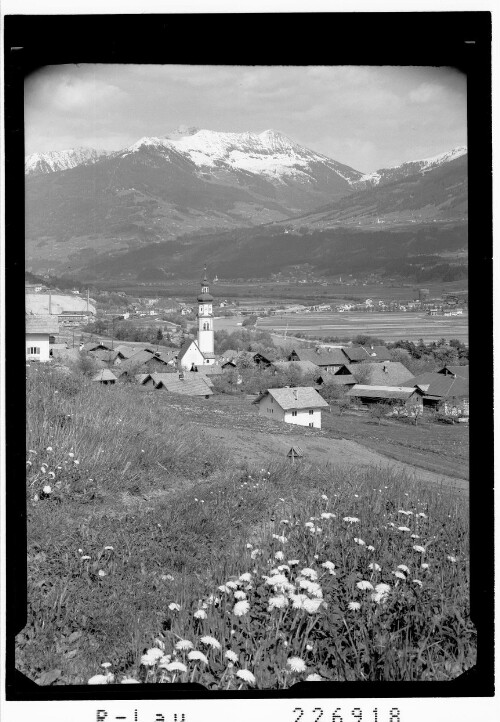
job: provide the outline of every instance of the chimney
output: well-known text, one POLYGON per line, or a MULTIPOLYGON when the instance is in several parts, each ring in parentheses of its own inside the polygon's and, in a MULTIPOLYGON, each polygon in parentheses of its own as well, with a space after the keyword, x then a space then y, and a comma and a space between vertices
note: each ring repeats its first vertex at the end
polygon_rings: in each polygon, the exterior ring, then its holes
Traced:
POLYGON ((295 400, 299 399, 298 398, 298 393, 297 388, 294 388, 293 391, 293 395, 295 400))

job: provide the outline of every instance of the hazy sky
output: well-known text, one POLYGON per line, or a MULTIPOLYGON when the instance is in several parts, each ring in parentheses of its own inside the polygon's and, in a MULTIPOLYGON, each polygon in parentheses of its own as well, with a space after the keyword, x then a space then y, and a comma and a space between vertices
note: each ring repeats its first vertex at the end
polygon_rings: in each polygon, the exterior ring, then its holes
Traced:
POLYGON ((316 67, 266 66, 84 65, 49 66, 26 79, 26 154, 83 146, 118 150, 145 136, 162 136, 182 125, 232 132, 278 130, 299 143, 363 172, 437 154, 458 145, 466 145, 466 78, 453 68, 413 67, 337 66, 316 67))

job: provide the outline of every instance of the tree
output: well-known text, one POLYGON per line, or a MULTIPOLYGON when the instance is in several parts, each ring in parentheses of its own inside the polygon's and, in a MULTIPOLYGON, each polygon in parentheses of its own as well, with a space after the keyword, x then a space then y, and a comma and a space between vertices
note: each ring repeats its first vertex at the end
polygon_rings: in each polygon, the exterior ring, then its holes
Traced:
POLYGON ((157 342, 161 342, 163 339, 163 334, 161 329, 160 326, 157 330, 156 336, 156 340, 157 342))
POLYGON ((242 326, 245 327, 251 326, 255 326, 255 325, 257 321, 257 316, 253 314, 247 317, 246 317, 242 323, 242 326))
POLYGON ((369 409, 369 413, 371 418, 378 421, 378 425, 380 425, 382 419, 387 415, 388 411, 388 405, 384 403, 376 403, 370 404, 369 409))
POLYGON ((96 359, 81 350, 76 361, 76 367, 78 371, 87 377, 92 377, 98 372, 99 368, 99 364, 97 363, 96 359))

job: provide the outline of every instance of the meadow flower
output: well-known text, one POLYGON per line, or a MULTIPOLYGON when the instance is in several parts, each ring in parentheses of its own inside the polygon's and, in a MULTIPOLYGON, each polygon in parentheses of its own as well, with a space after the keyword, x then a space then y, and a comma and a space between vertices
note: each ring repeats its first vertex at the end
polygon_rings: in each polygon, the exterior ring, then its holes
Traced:
POLYGON ((374 546, 370 545, 368 545, 367 548, 367 550, 371 551, 375 551, 375 550, 374 546))
POLYGON ((292 672, 301 673, 306 670, 306 664, 301 658, 297 657, 292 657, 287 660, 287 665, 291 670, 292 672))
POLYGON ((37 455, 35 454, 37 454, 36 450, 30 449, 29 448, 28 453, 33 454, 37 455))
POLYGON ((417 514, 418 517, 425 518, 426 520, 427 516, 425 513, 421 512, 417 514))
POLYGON ((275 608, 280 609, 284 608, 288 606, 288 600, 285 596, 281 594, 270 598, 269 601, 268 612, 275 608))
POLYGON ((102 662, 100 666, 106 669, 112 666, 111 663, 107 662, 104 662, 103 664, 102 662))
POLYGON ((79 460, 74 460, 74 464, 77 465, 79 465, 79 460))
POLYGON ((179 661, 173 661, 166 665, 166 667, 167 671, 172 672, 187 672, 187 669, 186 665, 179 661))
POLYGON ((122 684, 140 684, 139 680, 133 679, 135 678, 131 678, 125 677, 127 678, 123 678, 120 682, 122 684))
POLYGON ((308 528, 314 528, 314 526, 313 522, 309 521, 307 522, 306 522, 304 526, 308 528))
POLYGON ((411 534, 411 538, 414 539, 419 539, 420 537, 419 535, 415 534, 411 534))
POLYGON ((219 641, 213 637, 208 635, 205 636, 200 638, 200 642, 215 649, 221 649, 221 645, 219 641))
POLYGON ((391 589, 390 585, 384 584, 382 583, 375 586, 375 592, 371 595, 371 599, 377 603, 384 603, 387 599, 387 597, 391 589))
POLYGON ((175 603, 170 603, 168 608, 172 611, 180 611, 181 608, 179 604, 175 603))
POLYGON ((312 569, 308 568, 303 568, 300 572, 301 575, 305 577, 309 577, 313 581, 317 579, 318 575, 316 571, 312 569))
POLYGON ((172 658, 171 655, 163 655, 158 664, 159 669, 165 669, 169 663, 170 663, 172 658))
POLYGON ((140 664, 144 666, 153 666, 155 665, 157 660, 150 656, 146 653, 146 654, 142 655, 140 660, 140 664))
POLYGON ((249 572, 245 572, 239 576, 239 580, 243 582, 249 582, 252 580, 252 576, 249 572))
POLYGON ((238 677, 248 684, 250 684, 254 685, 256 681, 255 676, 248 670, 244 669, 237 671, 236 676, 238 677))
POLYGON ((154 647, 147 650, 146 655, 150 658, 154 660, 155 662, 159 660, 159 659, 163 657, 163 651, 156 647, 154 647))
POLYGON ((309 674, 305 679, 305 681, 323 681, 323 679, 320 675, 316 673, 311 673, 313 674, 309 674))
POLYGON ((80 559, 83 561, 84 560, 90 560, 91 558, 91 557, 87 555, 82 555, 80 559))
POLYGON ((363 546, 367 544, 360 538, 354 538, 354 542, 361 546, 363 546))
POLYGON ((278 567, 278 572, 281 572, 285 570, 288 571, 290 570, 290 567, 288 565, 284 564, 278 567))
POLYGON ((235 652, 231 650, 227 650, 225 653, 225 658, 229 659, 231 662, 236 663, 238 662, 238 656, 235 652))
POLYGON ((99 685, 108 684, 109 680, 108 675, 95 675, 88 680, 87 684, 90 685, 99 685))
POLYGON ((284 535, 277 535, 273 538, 275 538, 280 542, 283 544, 287 543, 288 540, 286 536, 284 535))
POLYGON ((408 527, 404 526, 397 527, 399 531, 407 532, 411 531, 408 527))
POLYGON ((276 574, 272 576, 267 578, 266 583, 268 585, 277 587, 285 585, 289 582, 288 581, 287 577, 283 574, 276 574))
POLYGON ((303 602, 303 607, 305 611, 309 613, 313 613, 317 612, 322 603, 322 599, 312 599, 306 598, 303 602))
POLYGON ((51 471, 49 472, 48 473, 49 478, 55 479, 55 473, 51 471))
POLYGON ((448 555, 447 558, 450 562, 455 563, 457 562, 457 558, 451 555, 448 555))
POLYGON ((253 549, 250 555, 252 559, 254 559, 260 554, 260 550, 258 549, 253 549))
POLYGON ((422 580, 417 579, 413 579, 412 581, 419 586, 422 587, 423 585, 421 581, 422 580))
POLYGON ((208 664, 208 658, 200 651, 194 650, 189 652, 187 656, 190 661, 200 661, 205 664, 208 664))
POLYGON ((401 564, 397 566, 397 570, 398 569, 408 574, 410 570, 409 569, 406 565, 401 564))
POLYGON ((328 570, 334 570, 335 566, 336 565, 332 562, 330 561, 326 561, 322 563, 321 566, 328 570))
POLYGON ((379 565, 376 563, 370 563, 367 567, 373 571, 380 571, 381 569, 380 565, 379 565))
POLYGON ((33 498, 33 502, 34 500, 35 502, 39 500, 39 497, 36 493, 33 498))
POLYGON ((254 546, 250 543, 247 543, 246 546, 247 549, 252 549, 253 547, 254 546))
POLYGON ((358 581, 356 585, 358 589, 363 590, 373 590, 373 586, 370 581, 367 580, 358 581))
POLYGON ((402 572, 398 571, 393 571, 392 574, 398 578, 404 580, 406 579, 406 577, 402 572))
POLYGON ((429 568, 429 564, 427 563, 422 563, 421 566, 422 569, 427 570, 429 568))
POLYGON ((413 514, 411 513, 413 512, 409 511, 402 510, 401 509, 397 512, 399 513, 407 516, 413 514))
POLYGON ((230 593, 231 591, 231 589, 226 585, 220 585, 218 588, 219 591, 226 593, 230 593))
POLYGON ((300 562, 300 560, 292 559, 293 560, 288 560, 288 562, 287 562, 289 566, 295 566, 299 564, 300 562))
POLYGON ((43 488, 43 493, 46 494, 50 494, 52 491, 51 487, 49 485, 45 485, 43 488))
POLYGON ((310 644, 306 644, 306 647, 305 647, 307 651, 313 651, 313 645, 310 644))
POLYGON ((74 458, 75 454, 73 452, 69 452, 68 455, 70 458, 74 458))
POLYGON ((279 551, 275 553, 274 558, 278 560, 278 561, 282 561, 284 559, 284 555, 283 552, 279 551))
POLYGON ((360 519, 359 518, 347 516, 343 518, 343 521, 350 523, 356 523, 360 521, 360 519))
POLYGON ((359 602, 351 601, 348 605, 349 610, 356 611, 357 611, 361 608, 361 604, 359 602))
POLYGON ((235 599, 240 600, 238 601, 246 599, 246 595, 243 591, 239 590, 238 592, 237 590, 234 594, 235 599))
POLYGON ((246 600, 241 600, 243 601, 238 601, 234 606, 233 610, 233 614, 236 616, 243 616, 248 612, 250 608, 250 603, 246 600))
POLYGON ((108 546, 110 545, 106 546, 103 548, 106 550, 114 550, 113 546, 108 546))
POLYGON ((413 545, 413 550, 420 553, 425 553, 425 547, 418 545, 413 545))
POLYGON ((175 649, 179 651, 192 650, 194 647, 193 643, 189 640, 181 639, 175 645, 175 649))
POLYGON ((28 461, 27 459, 26 464, 31 466, 32 464, 32 463, 29 459, 28 461))
POLYGON ((103 570, 101 568, 98 572, 98 574, 101 578, 102 577, 106 576, 106 572, 103 570))
POLYGON ((238 586, 237 582, 231 580, 227 582, 226 581, 226 586, 233 590, 237 589, 238 587, 238 586))

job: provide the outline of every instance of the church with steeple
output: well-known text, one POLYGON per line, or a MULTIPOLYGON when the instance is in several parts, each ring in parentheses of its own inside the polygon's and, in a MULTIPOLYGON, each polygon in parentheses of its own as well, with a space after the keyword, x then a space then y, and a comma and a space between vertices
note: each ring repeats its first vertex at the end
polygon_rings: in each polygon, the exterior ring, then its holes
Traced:
POLYGON ((178 362, 181 368, 192 371, 214 364, 215 360, 214 345, 213 306, 213 297, 210 293, 209 284, 207 277, 207 270, 205 265, 204 275, 201 281, 201 291, 197 297, 198 305, 197 315, 198 325, 197 340, 188 340, 182 346, 178 356, 178 362))

